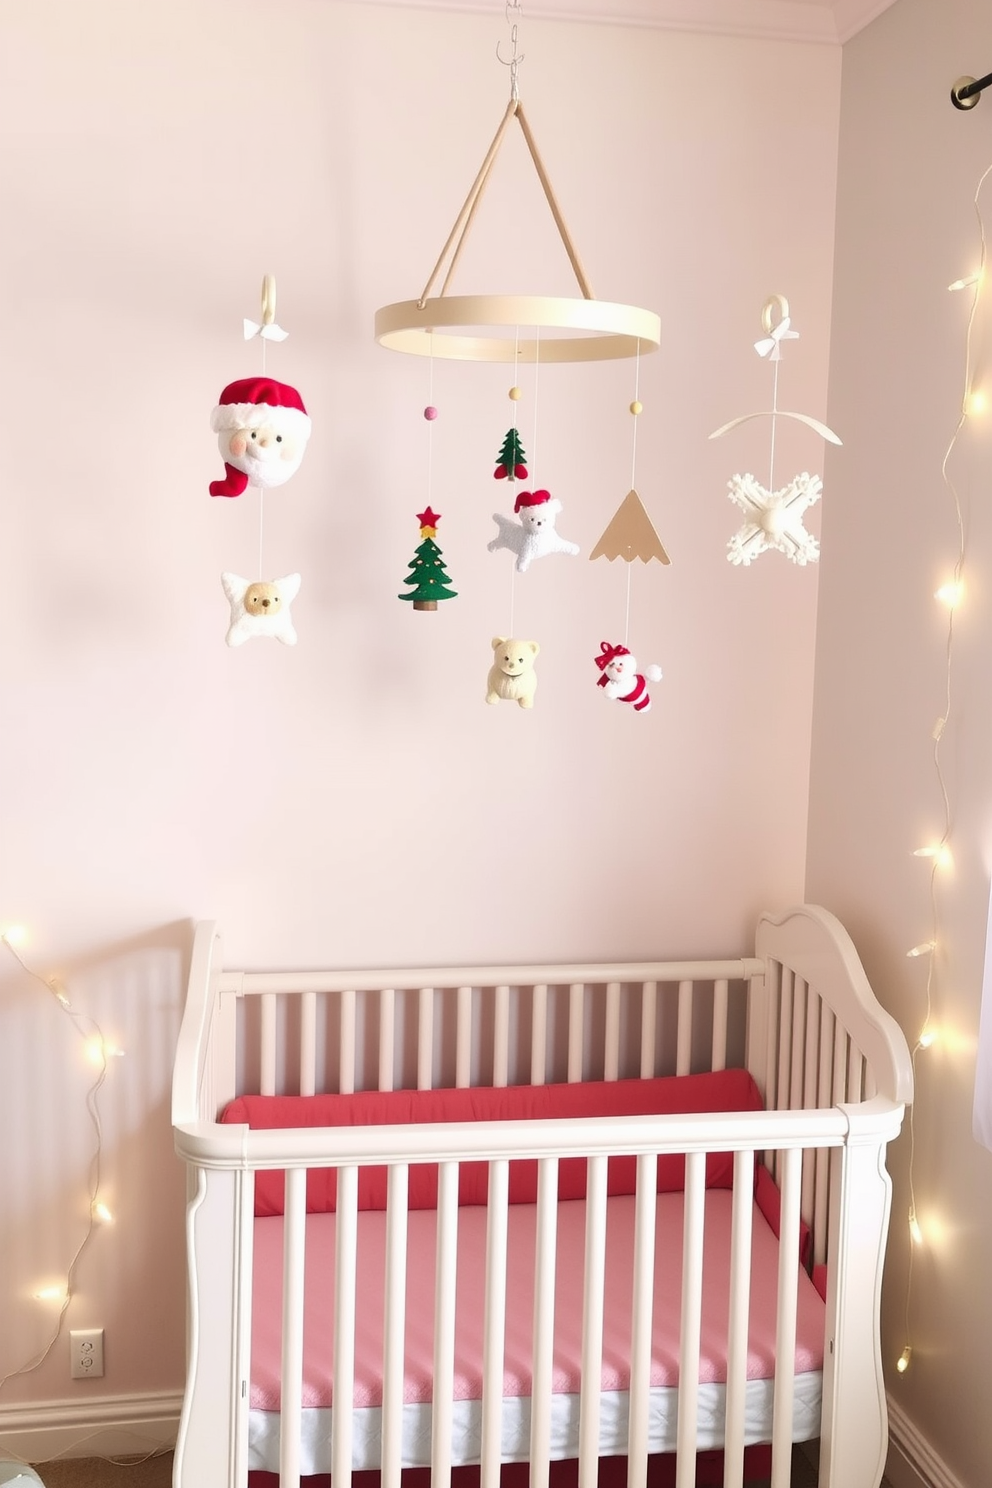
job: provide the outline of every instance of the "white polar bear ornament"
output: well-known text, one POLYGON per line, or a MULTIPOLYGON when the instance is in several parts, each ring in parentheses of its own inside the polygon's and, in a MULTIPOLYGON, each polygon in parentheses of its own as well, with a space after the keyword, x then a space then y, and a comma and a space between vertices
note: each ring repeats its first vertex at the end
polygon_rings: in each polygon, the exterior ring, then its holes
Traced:
POLYGON ((519 516, 519 522, 495 512, 493 518, 499 529, 497 536, 487 546, 488 551, 492 552, 506 547, 517 555, 515 567, 522 574, 535 559, 555 553, 578 555, 579 546, 564 539, 555 530, 555 518, 562 508, 561 501, 551 498, 548 491, 543 489, 532 492, 521 492, 516 498, 514 510, 519 516))
POLYGON ((289 606, 299 593, 302 575, 296 573, 271 581, 250 581, 230 572, 224 572, 222 576, 222 585, 231 607, 231 617, 226 639, 227 646, 236 647, 256 636, 271 636, 291 646, 297 643, 297 634, 293 625, 289 606))

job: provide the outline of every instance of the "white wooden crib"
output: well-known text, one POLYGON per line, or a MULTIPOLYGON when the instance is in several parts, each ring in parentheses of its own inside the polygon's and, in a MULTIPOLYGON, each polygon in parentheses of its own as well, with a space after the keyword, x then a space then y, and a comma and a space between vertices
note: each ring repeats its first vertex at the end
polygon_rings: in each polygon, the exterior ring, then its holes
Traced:
POLYGON ((498 1488, 502 1461, 527 1461, 531 1488, 548 1488, 551 1460, 577 1458, 579 1488, 596 1488, 600 1457, 625 1457, 628 1488, 644 1488, 651 1454, 674 1451, 676 1488, 694 1485, 698 1451, 721 1446, 725 1488, 741 1488, 746 1443, 771 1442, 773 1488, 788 1488, 793 1441, 819 1437, 820 1488, 877 1488, 885 1465, 887 1426, 879 1342, 879 1294, 891 1193, 884 1155, 913 1093, 910 1055, 902 1032, 875 1000, 849 936, 829 912, 808 906, 760 919, 753 957, 672 963, 253 973, 225 971, 217 926, 198 925, 172 1088, 176 1149, 188 1166, 188 1375, 175 1459, 174 1488, 244 1488, 250 1468, 277 1471, 283 1488, 319 1471, 348 1488, 354 1470, 379 1468, 382 1488, 399 1488, 403 1468, 429 1464, 432 1488, 448 1488, 454 1466, 478 1463, 481 1488, 498 1488), (257 1126, 270 1110, 327 1114, 319 1095, 409 1091, 381 1097, 388 1124, 257 1126), (685 1114, 683 1092, 720 1085, 751 1074, 759 1101, 685 1114), (517 1117, 522 1101, 551 1100, 550 1110, 638 1108, 639 1092, 653 1104, 637 1114, 517 1117), (274 1335, 273 1402, 259 1400, 261 1335, 274 1335), (474 1327, 480 1388, 466 1386, 457 1371, 474 1327), (426 1387, 410 1385, 412 1333, 427 1347, 426 1387), (438 1120, 438 1108, 476 1100, 486 1119, 438 1120), (321 1348, 331 1377, 318 1400, 309 1355, 321 1348), (536 1191, 519 1198, 523 1159, 536 1160, 536 1191), (566 1381, 558 1354, 571 1331, 577 1358, 566 1381), (799 1365, 802 1331, 814 1333, 815 1367, 799 1365), (755 1177, 760 1171, 777 1210, 757 1209, 755 1177), (332 1212, 315 1212, 331 1175, 336 1170, 332 1212), (367 1207, 368 1187, 382 1180, 383 1208, 367 1207), (285 1213, 255 1217, 266 1192, 285 1213), (250 1097, 226 1124, 218 1117, 235 1097, 250 1097), (417 1208, 411 1195, 426 1181, 436 1196, 417 1208), (464 1197, 482 1172, 483 1201, 464 1197), (524 1380, 507 1385, 517 1352, 524 1380), (401 1100, 414 1122, 387 1115, 401 1100), (772 1357, 762 1379, 754 1357, 772 1357))

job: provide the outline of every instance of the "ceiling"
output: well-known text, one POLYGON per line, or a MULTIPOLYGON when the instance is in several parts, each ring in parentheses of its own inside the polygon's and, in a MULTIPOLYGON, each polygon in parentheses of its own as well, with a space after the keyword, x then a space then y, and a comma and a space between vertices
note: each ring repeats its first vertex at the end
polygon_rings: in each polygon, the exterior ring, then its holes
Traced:
MULTIPOLYGON (((523 0, 523 15, 568 20, 595 21, 669 29, 839 44, 845 42, 888 8, 896 0, 523 0)), ((386 0, 390 3, 426 4, 428 8, 491 13, 502 9, 499 0, 386 0)))

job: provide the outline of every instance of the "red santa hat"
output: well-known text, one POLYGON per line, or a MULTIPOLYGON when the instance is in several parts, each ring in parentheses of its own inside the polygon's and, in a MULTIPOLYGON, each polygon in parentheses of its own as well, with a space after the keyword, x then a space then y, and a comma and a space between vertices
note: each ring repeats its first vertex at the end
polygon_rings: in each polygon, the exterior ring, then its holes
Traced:
POLYGON ((550 491, 543 489, 532 492, 524 491, 517 495, 514 505, 515 514, 519 513, 521 507, 533 507, 546 503, 550 498, 550 491))
POLYGON ((255 428, 268 425, 279 431, 293 433, 304 443, 311 433, 311 422, 299 393, 295 388, 266 377, 252 377, 233 382, 223 389, 218 406, 211 413, 211 428, 216 432, 255 428))
POLYGON ((623 645, 613 645, 605 640, 601 645, 601 654, 594 658, 597 667, 603 670, 613 661, 620 656, 630 655, 629 649, 623 645))

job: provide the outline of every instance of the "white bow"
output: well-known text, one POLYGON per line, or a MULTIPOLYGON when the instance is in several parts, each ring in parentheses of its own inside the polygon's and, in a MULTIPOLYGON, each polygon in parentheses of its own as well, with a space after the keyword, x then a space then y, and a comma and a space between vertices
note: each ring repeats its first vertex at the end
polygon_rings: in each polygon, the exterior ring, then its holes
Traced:
POLYGON ((770 335, 754 343, 756 350, 760 356, 764 357, 771 353, 770 360, 776 362, 781 360, 781 341, 789 339, 798 339, 800 334, 790 329, 790 316, 784 316, 771 331, 770 335))
POLYGON ((245 318, 244 323, 244 337, 246 341, 258 335, 265 339, 276 341, 283 341, 290 334, 273 322, 261 325, 245 318))

